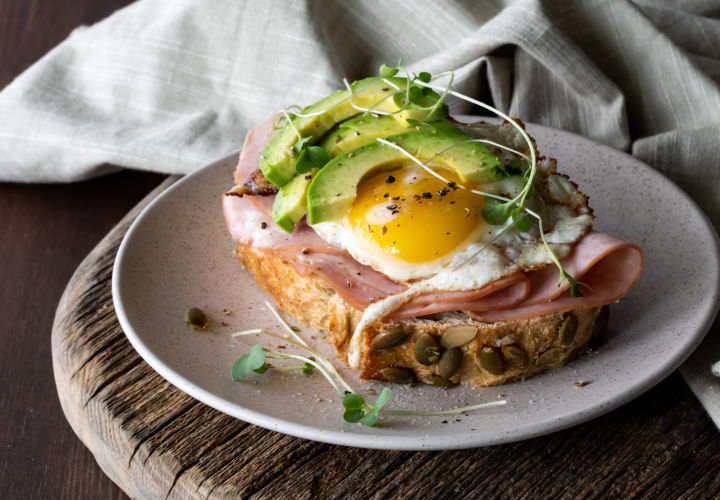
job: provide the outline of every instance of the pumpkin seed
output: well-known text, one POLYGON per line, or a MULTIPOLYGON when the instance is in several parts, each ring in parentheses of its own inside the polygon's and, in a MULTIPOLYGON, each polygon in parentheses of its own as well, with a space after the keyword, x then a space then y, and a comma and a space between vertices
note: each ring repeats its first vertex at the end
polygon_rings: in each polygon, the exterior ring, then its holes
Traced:
POLYGON ((460 368, 463 357, 462 350, 456 347, 445 351, 441 354, 438 364, 438 372, 441 377, 448 379, 460 368))
POLYGON ((461 346, 471 341, 475 336, 478 330, 474 327, 469 325, 459 325, 448 328, 443 334, 441 338, 441 343, 444 348, 449 349, 461 346))
POLYGON ((414 352, 416 360, 423 365, 428 366, 436 362, 440 356, 440 349, 437 341, 434 336, 428 333, 425 333, 420 336, 416 342, 414 348, 414 352))
POLYGON ((372 342, 372 347, 375 349, 388 349, 403 344, 408 337, 401 325, 396 325, 383 332, 382 332, 375 337, 372 342))
POLYGON ((527 353, 520 347, 512 344, 502 346, 501 350, 504 361, 511 367, 516 369, 523 370, 527 367, 528 361, 527 353))
POLYGON ((403 384, 408 384, 414 381, 414 374, 412 370, 406 368, 398 367, 386 367, 380 370, 381 375, 388 381, 392 383, 403 384))
POLYGON ((592 338, 596 338, 600 336, 607 328, 609 321, 609 314, 610 316, 609 306, 603 305, 595 321, 592 334, 592 338))
POLYGON ((558 331, 557 337, 560 345, 565 347, 569 346, 573 343, 578 327, 578 321, 576 315, 569 313, 564 316, 563 322, 558 331))
POLYGON ((481 367, 490 373, 496 375, 501 375, 504 370, 502 357, 496 348, 486 345, 480 351, 478 355, 478 361, 481 367))
POLYGON ((448 388, 453 387, 456 385, 440 375, 433 375, 428 379, 423 381, 424 384, 435 387, 441 387, 448 388))
POLYGON ((562 359, 564 350, 559 347, 555 347, 547 350, 540 354, 537 358, 535 363, 538 367, 545 368, 549 368, 558 366, 562 364, 562 359))
POLYGON ((184 316, 184 321, 195 330, 204 330, 208 325, 208 319, 205 313, 200 309, 196 307, 192 307, 187 309, 184 316))

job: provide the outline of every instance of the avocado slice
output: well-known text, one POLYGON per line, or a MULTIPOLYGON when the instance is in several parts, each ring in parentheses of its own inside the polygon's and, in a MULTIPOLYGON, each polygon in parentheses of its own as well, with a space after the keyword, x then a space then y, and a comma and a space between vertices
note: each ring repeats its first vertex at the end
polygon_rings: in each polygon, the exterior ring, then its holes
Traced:
POLYGON ((318 169, 312 169, 309 173, 298 175, 285 185, 279 189, 272 207, 272 217, 277 225, 287 232, 292 233, 295 225, 307 212, 307 201, 306 194, 309 186, 318 169))
MULTIPOLYGON (((311 183, 307 191, 308 223, 313 224, 342 218, 351 207, 357 194, 357 187, 364 177, 382 170, 391 170, 412 161, 402 152, 390 146, 377 142, 373 142, 337 157, 320 170, 311 183)), ((469 138, 458 129, 447 122, 437 122, 432 124, 436 131, 414 130, 386 138, 387 141, 397 144, 422 162, 426 161, 447 148, 453 147, 432 161, 455 170, 463 183, 478 185, 496 180, 495 171, 500 164, 499 160, 480 144, 474 142, 457 144, 469 138)))
POLYGON ((407 124, 403 124, 390 115, 377 116, 367 115, 361 115, 340 123, 337 129, 327 135, 318 145, 327 151, 331 158, 373 142, 378 138, 382 138, 410 131, 407 124))
MULTIPOLYGON (((287 124, 271 139, 264 149, 260 159, 260 167, 265 177, 276 186, 281 187, 290 182, 296 174, 295 165, 299 153, 292 148, 298 141, 298 131, 303 138, 311 138, 308 144, 314 144, 336 124, 361 113, 353 104, 362 108, 373 108, 380 112, 395 112, 400 109, 392 96, 396 91, 393 85, 402 90, 407 86, 407 80, 403 78, 390 78, 372 77, 355 82, 351 86, 353 93, 352 104, 350 98, 350 93, 346 90, 340 90, 317 102, 303 109, 301 113, 312 116, 292 117, 294 128, 287 124)), ((429 116, 429 111, 420 108, 433 105, 439 98, 438 94, 428 89, 423 89, 416 91, 421 93, 419 102, 410 105, 402 112, 392 115, 400 124, 410 127, 405 119, 410 118, 420 121, 432 121, 445 118, 448 112, 447 106, 443 103, 429 116)))

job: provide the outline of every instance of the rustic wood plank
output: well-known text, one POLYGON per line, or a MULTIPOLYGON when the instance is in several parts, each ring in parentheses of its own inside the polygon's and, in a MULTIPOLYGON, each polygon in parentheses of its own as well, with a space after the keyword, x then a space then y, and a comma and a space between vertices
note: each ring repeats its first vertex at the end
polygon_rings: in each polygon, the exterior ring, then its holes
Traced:
POLYGON ((89 255, 71 281, 59 307, 53 335, 53 353, 58 391, 68 420, 109 476, 134 498, 352 498, 421 497, 434 498, 475 497, 562 498, 653 497, 671 492, 671 496, 706 497, 720 495, 720 435, 676 373, 643 397, 610 414, 574 428, 519 443, 471 450, 421 452, 367 450, 322 444, 290 437, 241 422, 210 408, 180 392, 152 371, 130 347, 114 317, 111 299, 109 273, 120 240, 140 206, 131 212, 89 255), (693 472, 678 473, 679 465, 693 472))

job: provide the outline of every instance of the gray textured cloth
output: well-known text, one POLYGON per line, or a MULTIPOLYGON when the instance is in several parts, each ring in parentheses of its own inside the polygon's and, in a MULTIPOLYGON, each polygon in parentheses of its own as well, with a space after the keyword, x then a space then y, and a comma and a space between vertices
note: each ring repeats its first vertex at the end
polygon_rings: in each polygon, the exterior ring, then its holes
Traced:
MULTIPOLYGON (((720 8, 717 0, 695 1, 647 0, 634 3, 624 0, 556 2, 535 0, 446 2, 429 0, 354 2, 347 1, 217 0, 141 0, 92 27, 76 29, 70 37, 0 92, 0 179, 18 181, 72 181, 103 173, 109 164, 170 173, 188 173, 240 147, 245 132, 284 104, 312 102, 340 86, 342 76, 352 80, 375 73, 381 63, 393 63, 401 56, 410 70, 456 71, 456 90, 491 102, 514 117, 578 133, 630 153, 665 173, 695 198, 717 229, 720 225, 720 8)), ((720 331, 717 321, 705 344, 681 371, 720 426, 720 380, 712 375, 711 364, 720 358, 720 331)), ((455 102, 453 112, 469 111, 455 102)))

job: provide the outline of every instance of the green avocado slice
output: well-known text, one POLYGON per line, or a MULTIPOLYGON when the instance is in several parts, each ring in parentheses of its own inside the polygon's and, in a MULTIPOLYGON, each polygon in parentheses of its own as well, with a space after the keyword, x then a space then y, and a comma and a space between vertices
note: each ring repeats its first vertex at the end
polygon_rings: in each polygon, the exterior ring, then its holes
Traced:
MULTIPOLYGON (((307 191, 308 223, 313 224, 342 218, 350 209, 357 195, 357 188, 363 178, 379 171, 388 171, 413 162, 403 152, 379 142, 373 142, 339 156, 332 160, 316 174, 307 191)), ((438 122, 433 124, 435 132, 424 130, 414 130, 401 134, 387 137, 386 140, 396 144, 424 163, 440 152, 444 152, 432 161, 455 170, 463 183, 478 185, 496 180, 495 171, 501 162, 480 144, 475 142, 461 143, 469 138, 458 129, 447 122, 438 122)))
MULTIPOLYGON (((374 107, 378 112, 393 113, 400 109, 392 96, 407 85, 407 80, 403 78, 390 78, 372 77, 352 83, 353 99, 347 90, 339 90, 302 110, 304 117, 292 117, 294 128, 287 124, 271 139, 264 149, 260 159, 260 167, 264 176, 276 186, 281 187, 291 181, 296 174, 295 165, 298 155, 293 146, 298 142, 298 131, 304 139, 309 138, 307 144, 313 144, 319 140, 337 124, 361 113, 358 108, 368 109, 374 107)), ((422 89, 420 102, 409 104, 407 109, 393 115, 394 119, 404 126, 409 127, 408 118, 420 121, 433 121, 447 117, 448 108, 444 103, 429 115, 429 111, 420 108, 431 106, 439 99, 439 95, 428 89, 422 89)))
POLYGON ((272 217, 275 223, 284 230, 289 233, 293 232, 295 224, 300 221, 307 212, 307 202, 306 193, 313 177, 317 173, 318 169, 312 169, 309 173, 298 175, 285 185, 279 189, 272 207, 272 217))
POLYGON ((392 116, 388 115, 381 116, 361 115, 340 123, 337 129, 326 136, 318 145, 327 151, 330 157, 333 158, 349 151, 373 142, 377 139, 399 134, 410 131, 407 124, 402 124, 392 116))

